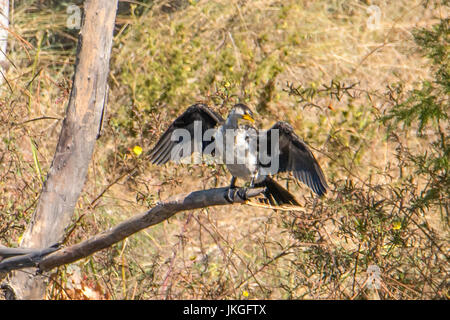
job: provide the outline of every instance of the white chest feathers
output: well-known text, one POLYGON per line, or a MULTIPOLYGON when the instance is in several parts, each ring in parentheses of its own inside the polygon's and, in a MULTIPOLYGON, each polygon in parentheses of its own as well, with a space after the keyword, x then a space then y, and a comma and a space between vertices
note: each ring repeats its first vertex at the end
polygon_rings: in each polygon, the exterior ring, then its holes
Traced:
POLYGON ((224 129, 224 127, 220 127, 217 131, 215 136, 216 146, 216 152, 220 162, 226 164, 227 168, 234 177, 249 179, 254 178, 258 171, 257 134, 256 130, 252 128, 224 129))

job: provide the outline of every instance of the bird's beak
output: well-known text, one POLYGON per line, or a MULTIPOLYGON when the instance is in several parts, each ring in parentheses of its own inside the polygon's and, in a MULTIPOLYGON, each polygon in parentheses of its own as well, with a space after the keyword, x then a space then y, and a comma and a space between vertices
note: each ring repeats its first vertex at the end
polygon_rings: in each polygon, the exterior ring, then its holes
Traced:
POLYGON ((244 114, 242 117, 243 119, 251 122, 253 123, 256 121, 252 118, 253 117, 247 114, 244 114))

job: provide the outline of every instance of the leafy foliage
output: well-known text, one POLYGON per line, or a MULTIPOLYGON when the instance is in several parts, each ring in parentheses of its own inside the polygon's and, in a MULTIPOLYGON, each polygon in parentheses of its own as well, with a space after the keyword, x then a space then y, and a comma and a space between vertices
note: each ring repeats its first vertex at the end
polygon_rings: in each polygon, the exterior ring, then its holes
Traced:
POLYGON ((423 140, 426 147, 420 153, 403 147, 405 165, 414 167, 414 173, 425 180, 425 184, 421 189, 420 196, 414 204, 420 211, 435 205, 446 213, 442 215, 448 225, 448 215, 449 205, 448 201, 450 190, 449 163, 450 152, 448 123, 450 111, 450 80, 449 73, 450 69, 449 34, 449 19, 441 19, 439 24, 433 26, 432 30, 424 29, 415 30, 414 35, 415 40, 425 54, 433 62, 434 77, 433 81, 422 81, 420 89, 414 89, 405 94, 400 84, 395 89, 397 97, 404 94, 407 96, 401 100, 394 98, 391 90, 390 98, 393 103, 392 109, 382 119, 383 123, 388 123, 391 134, 398 124, 403 124, 404 129, 409 130, 417 122, 416 133, 421 139, 428 135, 428 140, 423 140))

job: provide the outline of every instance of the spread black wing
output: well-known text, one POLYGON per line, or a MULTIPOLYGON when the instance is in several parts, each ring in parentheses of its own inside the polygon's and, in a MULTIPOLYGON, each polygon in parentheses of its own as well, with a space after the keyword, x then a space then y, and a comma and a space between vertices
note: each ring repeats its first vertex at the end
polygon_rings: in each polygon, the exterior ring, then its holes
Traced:
POLYGON ((272 137, 277 135, 271 135, 272 130, 278 130, 279 160, 279 165, 276 172, 270 172, 273 174, 280 172, 292 172, 295 178, 306 184, 310 188, 317 194, 321 196, 325 194, 328 187, 325 177, 316 159, 308 147, 295 133, 291 125, 285 122, 277 122, 272 128, 262 133, 262 139, 267 139, 267 148, 269 157, 271 156, 272 144, 277 142, 272 140, 272 137))
MULTIPOLYGON (((171 160, 171 157, 175 152, 180 159, 191 155, 194 151, 194 138, 195 122, 199 121, 196 125, 200 124, 201 132, 200 138, 202 138, 206 130, 215 128, 217 124, 221 124, 224 120, 220 115, 203 104, 196 104, 191 106, 171 124, 161 137, 154 147, 149 153, 150 161, 155 164, 164 164, 171 160), (174 140, 174 132, 178 129, 185 129, 190 135, 191 141, 174 140), (191 143, 190 154, 182 154, 184 149, 180 148, 182 143, 191 143)), ((202 152, 209 143, 212 141, 204 141, 202 139, 200 147, 202 152)))

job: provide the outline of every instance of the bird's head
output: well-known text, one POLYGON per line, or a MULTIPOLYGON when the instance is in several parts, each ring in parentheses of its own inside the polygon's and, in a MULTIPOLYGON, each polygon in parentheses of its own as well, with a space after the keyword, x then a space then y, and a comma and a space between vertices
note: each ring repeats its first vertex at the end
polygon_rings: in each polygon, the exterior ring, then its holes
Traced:
POLYGON ((255 121, 253 117, 253 113, 250 108, 243 104, 239 103, 234 106, 231 110, 229 114, 229 118, 233 118, 235 121, 239 122, 239 120, 243 120, 248 121, 252 123, 256 122, 255 121))

